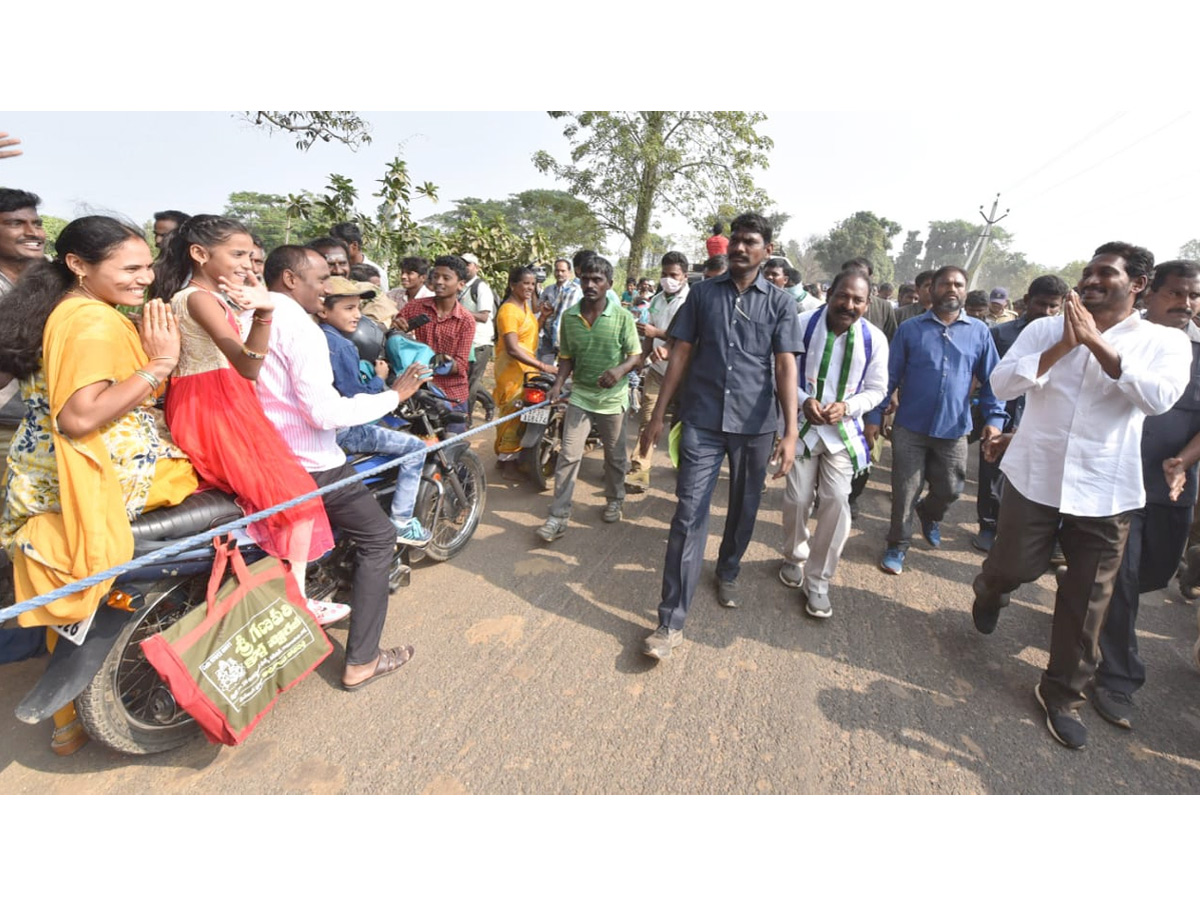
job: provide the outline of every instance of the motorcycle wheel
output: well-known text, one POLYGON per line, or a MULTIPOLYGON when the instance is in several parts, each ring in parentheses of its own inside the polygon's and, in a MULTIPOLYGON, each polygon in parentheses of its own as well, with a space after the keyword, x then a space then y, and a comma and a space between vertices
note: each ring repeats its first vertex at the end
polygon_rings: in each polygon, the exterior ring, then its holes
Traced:
POLYGON ((531 482, 540 493, 546 491, 552 483, 561 445, 561 434, 559 424, 552 420, 536 447, 521 449, 520 465, 528 472, 531 482))
POLYGON ((87 732, 100 743, 120 752, 136 755, 160 753, 182 746, 202 734, 195 721, 179 706, 169 689, 146 659, 139 646, 141 641, 166 629, 204 600, 207 578, 195 578, 175 584, 162 592, 147 595, 146 605, 131 616, 94 678, 75 701, 78 716, 87 732))
MULTIPOLYGON (((431 528, 433 538, 424 550, 424 554, 436 561, 446 561, 461 552, 474 533, 481 519, 485 507, 487 483, 483 464, 475 452, 469 449, 464 451, 454 464, 456 473, 462 485, 467 502, 465 507, 461 506, 449 485, 445 485, 445 491, 441 504, 431 528)), ((434 492, 430 491, 427 495, 427 503, 431 506, 437 502, 434 492)), ((426 518, 418 511, 418 516, 422 522, 426 522, 426 518)))

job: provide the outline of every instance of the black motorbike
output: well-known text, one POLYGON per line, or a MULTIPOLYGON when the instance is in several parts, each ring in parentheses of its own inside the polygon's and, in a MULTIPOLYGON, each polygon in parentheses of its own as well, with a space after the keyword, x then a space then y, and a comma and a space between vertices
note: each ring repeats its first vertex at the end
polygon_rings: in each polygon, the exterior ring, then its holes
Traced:
MULTIPOLYGON (((200 734, 198 726, 179 704, 140 650, 141 641, 166 629, 204 601, 215 554, 210 543, 175 554, 161 562, 144 566, 118 578, 106 602, 101 603, 80 644, 60 638, 42 677, 17 708, 16 717, 27 723, 39 723, 73 700, 82 726, 95 741, 127 754, 150 754, 175 749, 200 734)), ((427 455, 415 512, 435 536, 424 552, 434 559, 447 559, 462 550, 481 518, 487 485, 481 463, 463 442, 427 455)), ((132 522, 136 559, 185 538, 229 523, 244 515, 231 495, 211 490, 192 495, 177 506, 153 510, 132 522)), ((357 550, 352 539, 338 534, 333 551, 307 567, 306 592, 309 599, 326 600, 349 596, 357 550)), ((401 408, 417 433, 441 438, 454 415, 432 392, 420 391, 401 408)), ((365 484, 385 510, 389 510, 397 472, 394 467, 367 479, 365 484)), ((390 592, 408 585, 411 571, 407 563, 411 548, 398 546, 389 573, 390 592)), ((370 472, 388 462, 388 456, 360 455, 349 460, 357 472, 370 472)), ((265 555, 242 530, 233 532, 248 563, 265 555)))

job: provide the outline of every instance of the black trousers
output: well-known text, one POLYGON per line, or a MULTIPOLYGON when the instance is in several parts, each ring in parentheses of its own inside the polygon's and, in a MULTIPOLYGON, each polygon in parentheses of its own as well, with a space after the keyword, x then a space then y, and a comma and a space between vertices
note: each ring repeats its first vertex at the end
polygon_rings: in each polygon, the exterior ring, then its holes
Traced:
POLYGON ((1166 587, 1174 573, 1188 536, 1192 509, 1162 504, 1149 504, 1131 514, 1128 538, 1100 639, 1101 658, 1095 677, 1097 685, 1131 695, 1146 682, 1146 669, 1138 653, 1136 625, 1140 594, 1166 587))
POLYGON ((1057 509, 1025 498, 1011 483, 1005 485, 1000 505, 997 538, 973 584, 976 596, 993 602, 1025 583, 1034 581, 1046 572, 1057 534, 1068 567, 1056 593, 1050 645, 1050 662, 1041 679, 1042 696, 1050 708, 1079 708, 1084 702, 1083 690, 1094 674, 1099 656, 1099 637, 1114 589, 1129 530, 1131 511, 1105 517, 1083 517, 1063 514, 1057 509))
MULTIPOLYGON (((346 665, 361 665, 371 662, 377 657, 389 601, 388 576, 396 545, 396 530, 387 514, 363 484, 358 482, 323 496, 326 513, 333 528, 354 540, 357 548, 350 604, 353 609, 346 646, 346 665)), ((353 467, 347 463, 335 469, 311 473, 316 483, 322 487, 355 474, 353 467)))

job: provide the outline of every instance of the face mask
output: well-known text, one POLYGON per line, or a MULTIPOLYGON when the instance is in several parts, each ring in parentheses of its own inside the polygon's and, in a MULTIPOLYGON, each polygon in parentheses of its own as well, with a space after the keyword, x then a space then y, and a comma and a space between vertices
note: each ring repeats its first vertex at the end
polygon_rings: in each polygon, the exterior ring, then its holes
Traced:
POLYGON ((679 292, 683 286, 681 281, 668 277, 661 280, 660 284, 663 292, 669 295, 672 295, 679 292))

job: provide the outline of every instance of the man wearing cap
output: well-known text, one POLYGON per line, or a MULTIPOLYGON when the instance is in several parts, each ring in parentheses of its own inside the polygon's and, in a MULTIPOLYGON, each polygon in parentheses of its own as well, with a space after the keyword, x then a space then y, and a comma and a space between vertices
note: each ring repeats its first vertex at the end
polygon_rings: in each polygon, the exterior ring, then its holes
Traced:
POLYGON ((1017 314, 1009 308, 1009 299, 1007 289, 1003 287, 992 288, 988 302, 988 313, 985 319, 986 324, 993 326, 1013 321, 1017 318, 1017 314))
POLYGON ((495 312, 496 304, 494 293, 488 284, 479 277, 479 260, 473 253, 461 255, 467 267, 467 278, 460 288, 459 301, 475 321, 475 328, 470 357, 468 377, 467 408, 470 408, 470 398, 475 392, 494 351, 495 329, 491 319, 495 312))
MULTIPOLYGON (((435 259, 432 272, 434 296, 417 299, 404 306, 395 320, 396 327, 402 331, 410 331, 409 321, 419 315, 427 315, 428 321, 415 329, 410 336, 435 350, 433 383, 446 394, 455 410, 467 412, 469 405, 469 360, 473 341, 477 339, 477 319, 459 299, 462 286, 468 282, 468 264, 459 256, 440 256, 435 259)), ((454 434, 465 431, 465 423, 453 423, 446 429, 454 434)))
MULTIPOLYGON (((388 372, 387 362, 377 361, 375 374, 367 380, 361 370, 359 352, 349 336, 354 334, 362 315, 361 302, 365 297, 376 295, 372 285, 362 282, 356 283, 341 277, 331 277, 326 284, 326 295, 316 314, 328 345, 335 389, 342 397, 355 397, 361 394, 381 394, 389 391, 384 379, 388 372)), ((377 453, 404 459, 399 468, 391 508, 391 519, 396 528, 399 542, 423 548, 432 536, 413 515, 424 459, 425 441, 410 432, 381 427, 373 422, 339 429, 336 444, 347 453, 377 453)))

